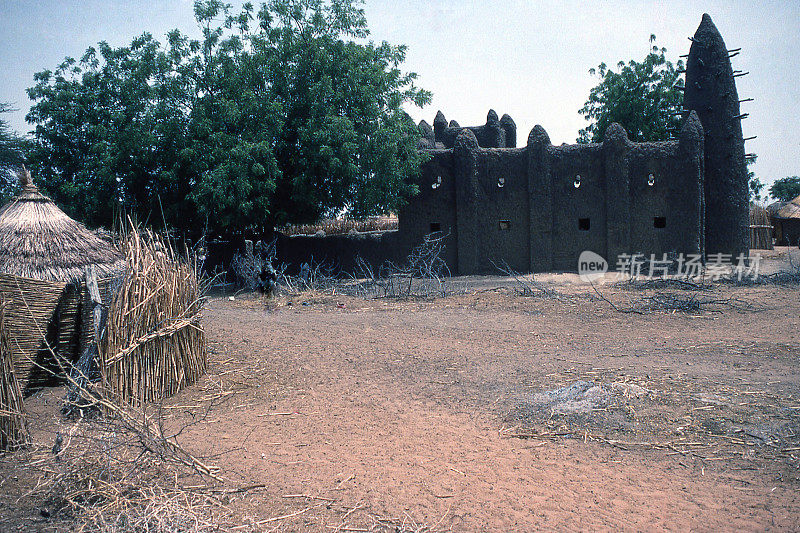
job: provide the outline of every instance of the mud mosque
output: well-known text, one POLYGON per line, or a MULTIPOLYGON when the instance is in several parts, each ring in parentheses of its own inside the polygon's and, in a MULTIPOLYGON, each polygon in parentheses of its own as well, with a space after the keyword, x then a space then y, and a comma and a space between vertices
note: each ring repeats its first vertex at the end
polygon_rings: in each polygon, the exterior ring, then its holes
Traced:
POLYGON ((692 38, 686 65, 682 127, 676 139, 660 142, 632 143, 621 125, 611 124, 602 143, 553 146, 544 128, 535 125, 523 147, 517 147, 516 125, 511 117, 490 111, 483 126, 463 127, 438 112, 431 128, 424 120, 418 126, 421 137, 418 148, 431 155, 416 179, 419 191, 398 214, 398 230, 372 234, 318 237, 310 236, 281 237, 278 246, 280 259, 288 262, 325 261, 352 270, 357 256, 376 266, 386 261, 400 262, 431 232, 447 234, 444 258, 452 274, 496 273, 499 264, 519 272, 576 271, 579 254, 587 249, 604 257, 612 266, 623 253, 661 256, 729 254, 734 258, 749 251, 748 182, 741 120, 748 115, 741 113, 735 80, 742 74, 733 70, 730 59, 737 51, 730 51, 707 13, 692 38))
POLYGON ((399 214, 399 239, 402 247, 411 247, 432 231, 449 233, 445 259, 453 272, 467 274, 496 271, 495 264, 505 263, 517 272, 575 270, 579 253, 589 249, 612 261, 621 254, 730 254, 734 256, 748 251, 748 190, 740 107, 729 51, 709 15, 704 15, 691 43, 685 73, 683 126, 676 140, 641 143, 630 142, 624 129, 616 123, 609 127, 602 143, 553 146, 544 128, 535 125, 523 147, 516 147, 516 126, 511 117, 490 111, 484 126, 462 127, 439 112, 431 128, 425 121, 419 122, 420 148, 429 151, 431 158, 423 167, 418 182, 420 191, 399 214))

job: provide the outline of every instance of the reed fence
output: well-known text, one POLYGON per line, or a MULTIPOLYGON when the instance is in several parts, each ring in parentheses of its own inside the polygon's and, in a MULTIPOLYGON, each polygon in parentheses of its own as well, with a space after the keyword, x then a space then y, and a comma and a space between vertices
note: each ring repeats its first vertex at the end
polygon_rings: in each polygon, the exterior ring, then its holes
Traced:
POLYGON ((753 205, 750 209, 749 221, 750 227, 750 249, 764 249, 769 250, 773 249, 772 232, 773 229, 771 224, 768 210, 764 207, 757 205, 753 205))
POLYGON ((29 442, 29 435, 26 418, 23 407, 23 399, 21 389, 15 374, 11 348, 6 328, 5 309, 5 304, 0 301, 0 451, 8 451, 13 450, 29 442))
POLYGON ((202 307, 202 289, 190 257, 177 254, 168 242, 152 234, 132 229, 125 248, 127 267, 126 275, 109 306, 106 335, 99 355, 103 390, 119 401, 134 405, 158 400, 172 395, 186 386, 192 384, 205 372, 207 361, 204 333, 200 323, 202 307))

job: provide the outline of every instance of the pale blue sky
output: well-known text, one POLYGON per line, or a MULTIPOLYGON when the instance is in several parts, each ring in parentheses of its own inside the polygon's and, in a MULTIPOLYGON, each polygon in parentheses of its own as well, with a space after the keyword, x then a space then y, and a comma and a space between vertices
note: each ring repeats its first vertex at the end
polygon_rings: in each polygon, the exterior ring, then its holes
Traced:
MULTIPOLYGON (((796 57, 800 46, 800 1, 749 2, 728 0, 706 1, 541 1, 368 0, 365 6, 373 40, 409 45, 406 69, 419 73, 418 84, 434 93, 433 103, 424 110, 408 109, 413 118, 431 123, 438 108, 463 125, 482 124, 489 109, 512 115, 517 124, 521 144, 534 124, 542 124, 555 144, 574 142, 585 121, 577 113, 596 81, 586 71, 602 61, 614 66, 619 60, 640 59, 647 53, 649 34, 655 33, 673 61, 689 50, 688 36, 693 34, 704 12, 710 13, 729 48, 744 48, 734 60, 734 67, 751 73, 737 80, 740 98, 756 98, 741 107, 751 116, 742 122, 745 136, 759 136, 745 147, 760 156, 754 169, 764 182, 800 173, 800 68, 796 57)), ((20 110, 10 117, 12 126, 23 132, 30 130, 23 117, 30 104, 25 94, 35 72, 56 66, 65 56, 80 56, 87 47, 103 39, 114 45, 128 44, 131 38, 147 30, 160 39, 173 27, 195 34, 191 0, 42 0, 36 1, 0 0, 0 101, 11 101, 20 110)))

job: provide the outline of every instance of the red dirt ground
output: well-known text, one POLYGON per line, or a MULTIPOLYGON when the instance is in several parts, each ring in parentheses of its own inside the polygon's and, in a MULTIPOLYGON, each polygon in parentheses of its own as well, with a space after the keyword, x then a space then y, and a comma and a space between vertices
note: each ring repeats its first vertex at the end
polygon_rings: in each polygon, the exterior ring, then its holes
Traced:
MULTIPOLYGON (((739 450, 709 446, 715 461, 634 445, 619 447, 596 441, 564 438, 521 439, 501 437, 503 409, 517 391, 551 389, 582 377, 613 376, 664 390, 667 376, 676 380, 669 393, 704 391, 756 404, 749 417, 765 412, 759 402, 797 407, 800 390, 800 303, 794 288, 735 288, 736 296, 765 306, 757 312, 631 315, 616 313, 603 301, 569 303, 521 297, 503 291, 448 298, 431 303, 366 302, 352 298, 323 297, 266 309, 259 300, 212 300, 208 309, 208 329, 214 352, 209 381, 221 380, 223 390, 239 391, 182 436, 182 442, 201 455, 224 453, 215 460, 231 485, 267 484, 264 490, 244 496, 236 508, 257 520, 295 512, 326 501, 282 496, 299 494, 336 500, 281 522, 285 530, 325 531, 327 525, 369 529, 385 518, 442 531, 516 531, 546 529, 717 530, 793 529, 796 525, 800 503, 798 461, 789 453, 768 455, 752 444, 739 450), (343 519, 342 510, 363 506, 343 519)), ((687 395, 683 406, 665 406, 667 427, 644 428, 648 441, 681 440, 669 430, 687 423, 679 417, 694 406, 687 395)), ((718 406, 720 418, 740 416, 718 406)), ((178 404, 197 398, 192 390, 178 404)), ((634 432, 626 440, 645 440, 634 432)), ((797 416, 787 418, 797 428, 797 416)))
MULTIPOLYGON (((793 530, 800 519, 800 446, 794 432, 800 435, 800 304, 797 286, 716 287, 715 298, 738 298, 736 308, 724 305, 717 312, 621 314, 583 287, 562 284, 555 287, 573 295, 561 299, 521 297, 508 288, 487 288, 430 302, 379 300, 309 293, 267 302, 253 296, 211 298, 204 318, 211 349, 209 374, 167 402, 167 427, 184 428, 179 443, 219 467, 227 488, 244 488, 225 498, 240 523, 265 531, 422 531, 645 530, 793 530), (546 420, 511 427, 507 413, 527 394, 561 387, 579 379, 636 383, 654 392, 654 400, 629 408, 624 428, 546 420), (531 438, 509 437, 514 434, 538 435, 531 438)), ((621 306, 639 293, 607 286, 601 292, 621 306)), ((9 476, 7 463, 0 474, 9 476)))

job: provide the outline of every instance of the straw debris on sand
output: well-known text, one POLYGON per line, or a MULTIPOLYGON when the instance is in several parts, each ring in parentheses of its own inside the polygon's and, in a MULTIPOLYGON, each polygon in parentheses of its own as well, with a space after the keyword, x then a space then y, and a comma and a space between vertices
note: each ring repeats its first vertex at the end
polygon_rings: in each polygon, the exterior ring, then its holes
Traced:
POLYGON ((207 357, 203 330, 199 324, 202 308, 202 292, 194 266, 189 257, 180 257, 166 241, 148 232, 143 234, 133 229, 125 247, 127 272, 109 307, 107 329, 100 364, 103 388, 119 401, 135 404, 158 400, 169 396, 195 381, 205 372, 207 357))

